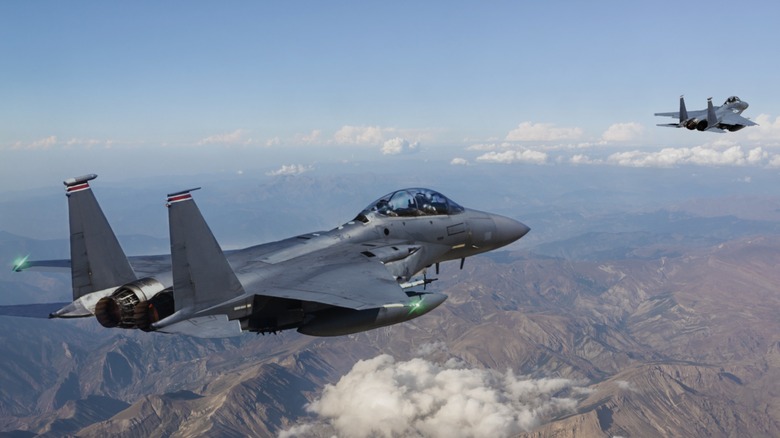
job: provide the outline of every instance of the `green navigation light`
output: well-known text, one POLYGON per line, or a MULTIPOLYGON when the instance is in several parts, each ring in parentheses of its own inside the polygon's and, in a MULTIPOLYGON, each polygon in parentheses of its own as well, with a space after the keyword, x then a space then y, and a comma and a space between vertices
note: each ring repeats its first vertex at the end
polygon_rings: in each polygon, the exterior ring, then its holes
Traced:
POLYGON ((423 309, 423 302, 421 297, 419 300, 411 303, 410 306, 409 314, 424 310, 423 309))
POLYGON ((12 271, 19 272, 25 268, 25 264, 26 264, 29 258, 29 255, 15 259, 12 267, 12 271))

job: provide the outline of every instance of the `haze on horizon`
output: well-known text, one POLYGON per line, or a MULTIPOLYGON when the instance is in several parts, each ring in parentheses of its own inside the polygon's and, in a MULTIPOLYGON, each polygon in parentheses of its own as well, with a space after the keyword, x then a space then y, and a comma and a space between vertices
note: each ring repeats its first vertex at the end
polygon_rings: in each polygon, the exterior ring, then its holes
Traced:
POLYGON ((468 2, 369 4, 355 2, 287 4, 239 2, 226 6, 207 3, 66 4, 46 2, 0 4, 0 34, 5 67, 0 70, 0 92, 6 105, 0 106, 0 180, 5 190, 50 186, 69 176, 95 171, 107 182, 165 174, 244 173, 293 174, 315 170, 324 165, 391 169, 415 161, 439 161, 453 166, 532 165, 611 165, 635 167, 734 166, 776 169, 780 166, 780 93, 774 85, 780 61, 768 54, 777 31, 773 20, 780 7, 774 2, 712 3, 706 8, 680 8, 672 2, 639 4, 611 1, 595 6, 565 2, 534 4, 503 2, 486 7, 468 2), (710 95, 717 104, 734 94, 751 104, 745 114, 761 125, 724 135, 657 128, 654 112, 675 110, 679 94, 684 94, 691 109, 702 108, 710 95))

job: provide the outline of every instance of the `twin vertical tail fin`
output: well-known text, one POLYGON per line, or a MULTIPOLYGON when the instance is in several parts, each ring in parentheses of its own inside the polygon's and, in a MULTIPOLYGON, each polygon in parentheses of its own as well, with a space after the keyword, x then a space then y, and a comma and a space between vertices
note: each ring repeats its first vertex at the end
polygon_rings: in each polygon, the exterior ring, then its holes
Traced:
POLYGON ((229 320, 223 305, 230 307, 229 301, 244 294, 244 289, 233 270, 193 199, 191 193, 195 188, 168 195, 168 203, 172 270, 175 310, 173 314, 153 324, 152 327, 163 332, 185 334, 202 337, 222 337, 240 334, 242 330, 238 320, 229 320))
POLYGON ((228 301, 243 294, 244 290, 236 275, 230 266, 223 252, 193 199, 191 193, 196 188, 168 195, 168 206, 171 248, 172 271, 174 287, 174 295, 177 311, 188 309, 193 312, 202 310, 217 303, 228 301))
POLYGON ((88 183, 97 177, 94 173, 82 176, 68 179, 63 182, 66 187, 66 193, 68 198, 70 237, 71 267, 73 292, 73 299, 76 300, 84 295, 131 282, 137 278, 129 262, 95 197, 88 183))
POLYGON ((680 126, 683 126, 688 119, 688 115, 684 100, 684 96, 680 95, 680 99, 679 118, 680 126))
POLYGON ((707 111, 707 125, 708 129, 716 128, 718 121, 712 102, 712 98, 711 97, 707 99, 708 106, 707 111))

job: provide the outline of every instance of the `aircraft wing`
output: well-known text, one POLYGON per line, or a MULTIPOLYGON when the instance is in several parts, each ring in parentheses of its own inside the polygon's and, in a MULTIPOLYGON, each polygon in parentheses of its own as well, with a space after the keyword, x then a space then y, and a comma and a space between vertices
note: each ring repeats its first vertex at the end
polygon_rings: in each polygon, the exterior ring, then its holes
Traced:
POLYGON ((247 292, 274 297, 307 301, 360 310, 407 302, 409 298, 383 264, 363 254, 366 249, 363 245, 344 244, 312 252, 277 264, 282 271, 291 273, 277 278, 261 282, 259 290, 253 288, 247 292))
MULTIPOLYGON (((699 110, 697 111, 688 111, 687 113, 689 119, 695 118, 702 119, 702 118, 706 119, 707 115, 707 110, 699 110)), ((679 119, 681 113, 677 112, 664 112, 662 113, 654 113, 655 116, 670 117, 679 119)))
POLYGON ((728 125, 733 125, 754 126, 758 124, 738 114, 731 112, 726 112, 720 117, 719 122, 720 123, 728 125))

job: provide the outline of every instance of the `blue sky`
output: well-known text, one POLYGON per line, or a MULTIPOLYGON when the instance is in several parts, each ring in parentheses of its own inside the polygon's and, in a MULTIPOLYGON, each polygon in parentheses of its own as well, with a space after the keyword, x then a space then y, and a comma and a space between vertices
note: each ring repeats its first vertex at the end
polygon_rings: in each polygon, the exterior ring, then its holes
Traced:
POLYGON ((309 171, 317 160, 383 159, 390 165, 401 156, 438 157, 455 165, 506 164, 741 165, 780 168, 780 91, 777 86, 780 3, 774 2, 711 2, 687 5, 676 2, 240 2, 73 2, 0 2, 0 181, 33 180, 52 173, 59 180, 73 172, 115 171, 154 160, 178 169, 182 160, 192 172, 215 170, 213 158, 220 155, 220 168, 251 169, 250 159, 285 172, 309 171), (678 95, 685 94, 690 109, 702 109, 710 95, 718 105, 733 93, 752 104, 745 114, 762 125, 725 136, 655 127, 670 120, 652 117, 656 111, 676 111, 678 95))

